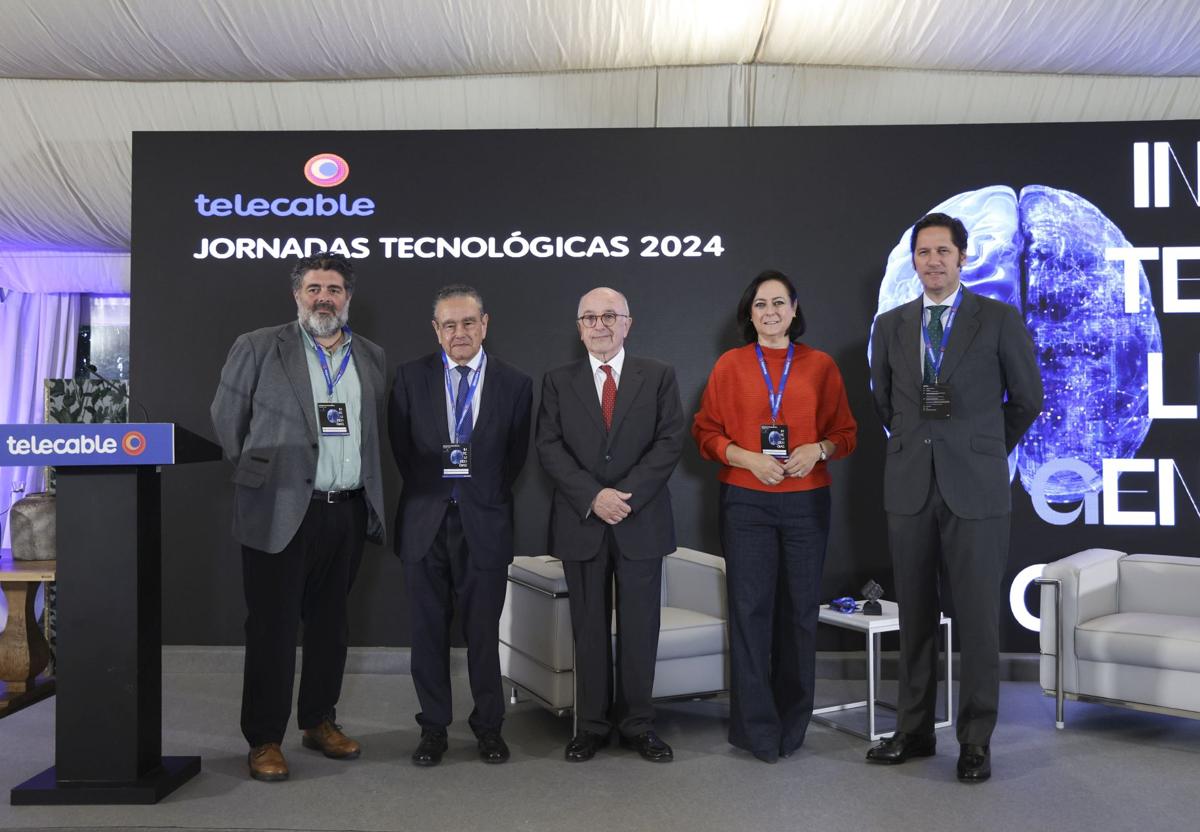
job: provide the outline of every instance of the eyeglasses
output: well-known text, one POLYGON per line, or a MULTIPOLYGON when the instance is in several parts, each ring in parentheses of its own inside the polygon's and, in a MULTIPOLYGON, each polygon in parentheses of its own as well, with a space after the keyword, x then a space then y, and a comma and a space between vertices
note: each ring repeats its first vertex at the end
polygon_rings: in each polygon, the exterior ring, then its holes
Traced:
POLYGON ((594 328, 598 322, 602 322, 606 327, 612 327, 616 322, 618 318, 630 318, 630 316, 623 314, 610 312, 606 312, 600 315, 586 314, 578 317, 577 321, 587 328, 594 328))

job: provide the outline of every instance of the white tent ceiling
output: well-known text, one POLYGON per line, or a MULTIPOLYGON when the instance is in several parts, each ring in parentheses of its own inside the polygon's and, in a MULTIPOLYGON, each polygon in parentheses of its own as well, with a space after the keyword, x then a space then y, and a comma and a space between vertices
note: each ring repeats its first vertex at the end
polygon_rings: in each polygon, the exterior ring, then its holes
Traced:
POLYGON ((111 80, 322 80, 476 75, 643 67, 759 63, 889 67, 919 69, 1136 75, 1200 75, 1200 5, 1194 0, 591 0, 126 0, 11 0, 1 3, 0 76, 15 78, 111 80))
MULTIPOLYGON (((677 126, 1188 118, 1200 118, 1200 2, 1192 0, 532 0, 0 0, 0 252, 41 250, 128 251, 131 132, 135 130, 386 129, 505 127, 677 126)), ((0 255, 0 286, 21 287, 9 267, 0 255)))

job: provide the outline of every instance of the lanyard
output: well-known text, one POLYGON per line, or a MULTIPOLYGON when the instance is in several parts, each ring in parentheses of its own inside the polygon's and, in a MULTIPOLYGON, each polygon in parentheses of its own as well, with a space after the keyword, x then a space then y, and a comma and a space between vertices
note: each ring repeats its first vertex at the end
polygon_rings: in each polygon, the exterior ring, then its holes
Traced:
MULTIPOLYGON (((352 352, 352 345, 347 344, 345 355, 335 377, 331 375, 330 368, 326 358, 324 348, 319 345, 314 338, 312 342, 327 385, 328 395, 332 397, 335 387, 344 375, 350 361, 352 352)), ((348 343, 351 334, 349 326, 345 326, 342 331, 348 343)))
MULTIPOLYGON (((470 406, 482 375, 482 371, 486 363, 486 353, 484 353, 479 366, 474 372, 474 380, 470 383, 461 412, 455 423, 453 440, 457 443, 462 432, 462 428, 471 412, 470 406)), ((457 407, 455 394, 452 388, 450 372, 451 367, 444 351, 443 354, 444 374, 449 401, 457 407)))
POLYGON ((956 294, 955 300, 948 312, 944 314, 946 322, 944 327, 940 344, 935 352, 930 338, 927 324, 922 324, 922 332, 924 347, 933 369, 935 382, 940 378, 940 369, 943 359, 951 328, 956 318, 956 314, 964 293, 960 288, 956 294))
POLYGON ((794 354, 794 343, 789 345, 778 391, 776 392, 768 371, 763 352, 760 345, 756 344, 756 355, 768 390, 772 424, 776 423, 781 406, 782 400, 789 376, 794 354))

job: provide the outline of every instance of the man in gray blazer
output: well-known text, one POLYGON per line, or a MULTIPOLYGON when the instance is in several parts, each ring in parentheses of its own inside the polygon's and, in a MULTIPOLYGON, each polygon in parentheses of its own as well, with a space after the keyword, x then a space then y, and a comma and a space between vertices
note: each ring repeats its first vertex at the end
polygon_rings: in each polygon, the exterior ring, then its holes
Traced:
POLYGON ((685 429, 675 371, 663 362, 627 355, 623 344, 633 322, 625 296, 609 288, 596 288, 580 299, 576 323, 588 356, 545 374, 535 439, 540 462, 554 485, 550 522, 550 552, 563 561, 575 644, 576 732, 564 751, 567 761, 583 763, 608 744, 613 725, 618 728, 621 742, 652 762, 671 762, 673 749, 656 735, 651 701, 660 624, 662 558, 676 549, 672 505, 667 483, 681 455, 685 429), (618 627, 617 640, 616 696, 614 701, 612 623, 614 575, 618 627))
POLYGON ((280 747, 290 714, 298 624, 304 620, 303 663, 298 704, 298 726, 304 731, 303 745, 338 760, 358 757, 362 748, 335 723, 348 642, 347 597, 361 560, 365 538, 383 544, 384 533, 379 431, 386 395, 384 350, 346 326, 356 276, 348 259, 324 253, 301 259, 290 272, 298 320, 240 335, 230 349, 211 408, 211 418, 226 457, 235 465, 233 536, 242 545, 244 590, 248 609, 241 728, 250 746, 249 771, 256 780, 276 781, 288 778, 288 768, 280 747))
POLYGON ((936 641, 940 608, 939 567, 944 571, 955 606, 962 653, 957 728, 960 747, 958 779, 975 783, 990 777, 990 738, 996 723, 999 690, 998 635, 1003 577, 1008 553, 1011 489, 1007 457, 1042 410, 1043 388, 1033 343, 1018 311, 1010 305, 977 295, 961 286, 960 271, 966 257, 967 230, 960 220, 935 212, 916 222, 911 237, 913 261, 924 295, 878 317, 871 342, 871 378, 875 408, 888 434, 883 497, 900 614, 901 657, 896 735, 867 752, 870 762, 893 764, 935 753, 936 641))

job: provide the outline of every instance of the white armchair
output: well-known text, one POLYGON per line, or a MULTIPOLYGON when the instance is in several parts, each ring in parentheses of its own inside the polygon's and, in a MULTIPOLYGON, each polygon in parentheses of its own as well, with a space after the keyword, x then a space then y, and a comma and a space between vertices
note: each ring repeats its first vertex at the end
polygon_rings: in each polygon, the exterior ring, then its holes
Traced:
MULTIPOLYGON (((724 559, 682 547, 663 559, 662 610, 653 695, 655 699, 688 698, 724 692, 728 686, 728 645, 724 559)), ((567 590, 561 562, 551 557, 517 557, 510 567, 508 592, 500 624, 500 658, 502 675, 516 693, 521 690, 560 716, 574 706, 574 651, 567 590)))
POLYGON ((1057 695, 1056 726, 1064 727, 1063 698, 1070 698, 1200 719, 1200 558, 1125 553, 1108 549, 1088 549, 1053 563, 1043 569, 1041 607, 1042 611, 1040 683, 1047 694, 1057 695))

